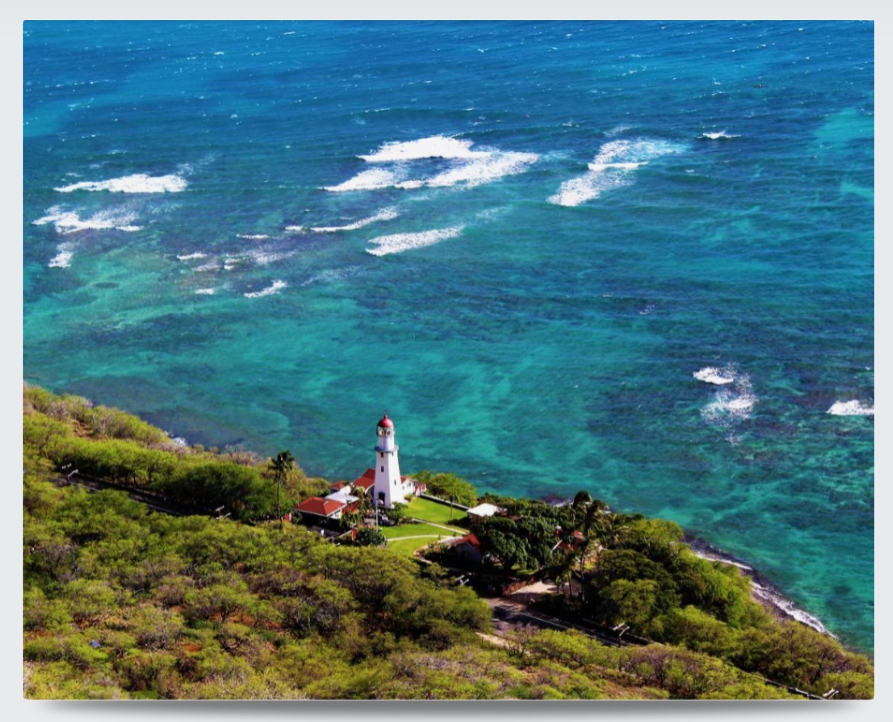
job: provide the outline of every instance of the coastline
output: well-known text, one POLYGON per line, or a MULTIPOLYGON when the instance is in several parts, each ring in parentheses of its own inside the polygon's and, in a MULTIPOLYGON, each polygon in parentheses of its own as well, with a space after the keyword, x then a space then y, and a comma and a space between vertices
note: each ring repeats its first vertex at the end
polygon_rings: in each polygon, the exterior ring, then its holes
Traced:
POLYGON ((837 636, 825 627, 817 617, 799 608, 757 570, 742 560, 718 548, 686 531, 682 540, 701 558, 738 567, 752 581, 752 597, 779 620, 791 619, 810 627, 816 631, 837 640, 837 636))

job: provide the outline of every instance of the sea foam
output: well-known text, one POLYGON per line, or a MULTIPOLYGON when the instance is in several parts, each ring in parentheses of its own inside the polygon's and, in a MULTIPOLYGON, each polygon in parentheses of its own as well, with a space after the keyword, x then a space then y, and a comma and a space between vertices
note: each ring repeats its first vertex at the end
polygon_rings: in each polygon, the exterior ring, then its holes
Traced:
POLYGON ((459 226, 416 233, 407 233, 388 235, 370 239, 369 243, 378 247, 367 249, 367 253, 378 256, 383 256, 417 248, 433 245, 441 241, 460 236, 464 227, 459 226))
POLYGON ((406 172, 394 171, 378 168, 363 171, 356 176, 338 185, 324 187, 324 190, 331 192, 341 192, 367 190, 377 190, 394 186, 406 178, 406 172))
POLYGON ((597 155, 588 166, 588 173, 563 183, 555 194, 548 198, 549 203, 572 207, 596 198, 606 191, 631 184, 634 171, 653 160, 665 155, 684 151, 685 147, 677 143, 654 139, 641 138, 633 140, 613 140, 602 145, 597 155))
POLYGON ((411 141, 387 143, 373 154, 358 156, 364 160, 379 166, 361 172, 347 181, 338 185, 324 187, 326 191, 341 192, 360 190, 376 190, 392 187, 404 190, 410 190, 425 187, 448 187, 460 184, 471 187, 494 181, 508 175, 522 173, 540 158, 539 154, 504 151, 492 148, 472 150, 473 141, 438 136, 411 141), (445 161, 447 168, 429 176, 431 164, 423 162, 438 159, 445 161), (421 167, 417 161, 423 161, 421 167))
POLYGON ((58 207, 54 207, 47 210, 47 215, 33 221, 32 225, 44 225, 52 222, 57 233, 66 234, 87 230, 98 230, 113 229, 127 231, 140 230, 139 226, 132 226, 136 217, 133 213, 120 210, 109 210, 100 212, 86 219, 82 219, 77 212, 63 210, 58 207))
POLYGON ((270 286, 256 292, 247 292, 242 295, 247 298, 258 298, 276 294, 280 290, 287 287, 288 284, 284 281, 280 280, 274 280, 270 286))
MULTIPOLYGON (((715 392, 713 400, 701 409, 702 418, 710 425, 720 427, 731 433, 740 423, 750 418, 754 406, 758 399, 753 391, 749 376, 745 374, 733 372, 726 369, 709 369, 719 374, 703 374, 715 379, 727 378, 733 374, 733 379, 731 383, 719 382, 720 388, 715 392)), ((733 434, 728 437, 729 441, 736 442, 735 438, 733 434)), ((718 383, 714 380, 707 383, 718 383)))
MULTIPOLYGON (((377 222, 395 219, 400 215, 395 208, 388 207, 371 216, 357 221, 353 223, 341 226, 319 227, 312 227, 308 230, 318 233, 327 233, 357 230, 377 222)), ((288 227, 291 229, 296 227, 288 227)))
POLYGON ((702 368, 698 371, 693 373, 694 378, 704 382, 719 385, 723 385, 733 383, 735 379, 735 372, 731 367, 727 366, 723 368, 709 367, 702 368))
POLYGON ((540 157, 536 154, 528 153, 493 151, 475 160, 464 163, 457 167, 436 175, 429 179, 421 181, 421 184, 431 187, 447 187, 462 183, 469 187, 475 186, 494 181, 505 176, 522 173, 540 157))
POLYGON ((54 188, 55 191, 67 193, 79 190, 94 191, 101 191, 106 190, 111 192, 130 193, 149 193, 182 192, 187 186, 187 181, 178 175, 150 176, 146 174, 135 174, 103 181, 85 181, 66 186, 54 188))
POLYGON ((725 130, 717 132, 704 132, 702 135, 698 136, 698 139, 705 140, 728 140, 740 137, 739 135, 731 134, 727 134, 725 130))
POLYGON ((441 135, 416 140, 403 142, 389 142, 384 144, 375 152, 369 155, 362 155, 358 157, 370 163, 380 163, 427 159, 432 158, 457 159, 469 159, 485 157, 489 154, 485 151, 471 151, 472 141, 453 138, 441 135))
POLYGON ((70 243, 62 243, 57 246, 57 255, 49 261, 48 266, 51 267, 55 267, 66 268, 70 266, 73 255, 74 244, 70 243))
POLYGON ((838 402, 834 403, 828 410, 827 413, 840 416, 874 416, 874 408, 864 405, 858 400, 850 400, 852 401, 838 402))

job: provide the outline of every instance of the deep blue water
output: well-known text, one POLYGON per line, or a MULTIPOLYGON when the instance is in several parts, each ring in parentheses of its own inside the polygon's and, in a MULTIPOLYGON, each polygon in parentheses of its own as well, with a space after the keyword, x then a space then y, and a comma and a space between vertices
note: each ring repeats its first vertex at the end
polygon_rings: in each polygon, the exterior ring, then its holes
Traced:
POLYGON ((618 509, 666 517, 752 564, 850 646, 873 650, 874 388, 874 25, 854 22, 571 22, 26 22, 24 26, 24 366, 26 380, 134 411, 194 444, 247 446, 267 456, 289 447, 307 471, 349 480, 369 466, 376 420, 385 407, 396 422, 404 470, 453 470, 484 490, 539 497, 589 490, 618 509))

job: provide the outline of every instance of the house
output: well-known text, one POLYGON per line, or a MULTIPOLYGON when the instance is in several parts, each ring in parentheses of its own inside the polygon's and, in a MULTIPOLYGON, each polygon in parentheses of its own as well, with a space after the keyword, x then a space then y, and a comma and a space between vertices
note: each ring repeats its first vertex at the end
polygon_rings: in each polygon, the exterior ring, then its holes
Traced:
POLYGON ((312 521, 325 520, 339 520, 344 511, 346 506, 344 501, 318 497, 310 497, 294 507, 299 512, 306 517, 316 517, 312 521))

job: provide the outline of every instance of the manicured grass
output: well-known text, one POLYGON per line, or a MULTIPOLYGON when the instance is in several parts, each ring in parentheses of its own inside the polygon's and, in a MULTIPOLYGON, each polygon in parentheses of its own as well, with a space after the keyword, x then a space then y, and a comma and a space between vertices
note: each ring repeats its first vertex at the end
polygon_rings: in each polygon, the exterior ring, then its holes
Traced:
POLYGON ((450 506, 417 497, 413 497, 409 503, 408 512, 411 516, 422 520, 449 525, 463 519, 467 516, 465 512, 457 508, 452 509, 452 519, 450 506))
POLYGON ((427 538, 401 539, 390 541, 388 545, 388 549, 398 554, 406 556, 412 556, 417 549, 421 548, 437 541, 437 537, 431 537, 427 538))
POLYGON ((381 531, 387 539, 396 539, 413 536, 427 535, 447 537, 452 536, 462 536, 467 532, 460 529, 449 530, 441 527, 423 523, 414 524, 410 523, 391 527, 380 527, 381 531))

